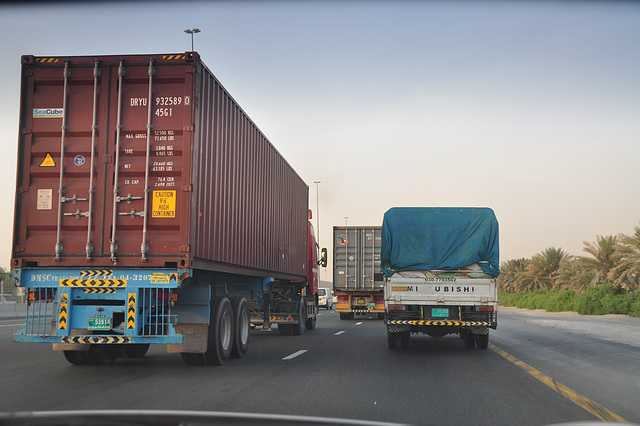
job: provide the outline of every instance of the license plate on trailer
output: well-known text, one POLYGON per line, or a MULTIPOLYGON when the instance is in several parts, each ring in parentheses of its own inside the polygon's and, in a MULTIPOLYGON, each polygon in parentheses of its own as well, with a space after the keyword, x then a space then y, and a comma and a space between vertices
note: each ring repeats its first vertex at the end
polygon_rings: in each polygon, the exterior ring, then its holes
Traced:
POLYGON ((365 304, 366 302, 366 300, 364 299, 357 299, 357 304, 365 304))
POLYGON ((432 308, 432 312, 431 316, 435 318, 447 318, 449 315, 449 309, 447 308, 432 308))
POLYGON ((96 317, 94 318, 89 318, 88 321, 88 330, 111 330, 111 318, 100 317, 96 317))

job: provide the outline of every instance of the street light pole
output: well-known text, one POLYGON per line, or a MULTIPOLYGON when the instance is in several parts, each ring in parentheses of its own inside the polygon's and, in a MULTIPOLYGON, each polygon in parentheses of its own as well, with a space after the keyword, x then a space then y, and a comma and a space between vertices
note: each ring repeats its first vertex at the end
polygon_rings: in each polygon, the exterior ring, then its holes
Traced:
POLYGON ((201 32, 201 30, 197 28, 192 28, 194 29, 185 29, 184 32, 191 35, 191 51, 194 51, 194 34, 201 32))
POLYGON ((316 185, 316 196, 317 194, 316 201, 316 237, 318 245, 320 245, 320 238, 319 217, 319 185, 322 181, 313 181, 316 185))

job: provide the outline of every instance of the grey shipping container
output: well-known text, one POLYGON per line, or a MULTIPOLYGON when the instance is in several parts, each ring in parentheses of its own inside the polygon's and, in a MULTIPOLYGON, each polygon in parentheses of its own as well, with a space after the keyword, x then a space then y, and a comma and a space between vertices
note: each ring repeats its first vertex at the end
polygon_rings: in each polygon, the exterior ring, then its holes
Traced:
POLYGON ((355 291, 362 290, 367 291, 383 289, 383 277, 380 267, 381 239, 381 226, 333 226, 333 249, 334 291, 355 291))

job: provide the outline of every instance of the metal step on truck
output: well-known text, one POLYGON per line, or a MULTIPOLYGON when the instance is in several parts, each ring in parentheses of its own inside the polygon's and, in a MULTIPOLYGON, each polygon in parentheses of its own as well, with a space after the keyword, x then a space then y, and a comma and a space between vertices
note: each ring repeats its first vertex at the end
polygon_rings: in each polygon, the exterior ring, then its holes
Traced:
POLYGON ((219 365, 247 353, 252 325, 268 330, 275 323, 281 334, 301 334, 315 327, 318 313, 318 263, 326 263, 326 249, 320 259, 308 208, 308 187, 194 52, 169 54, 50 57, 22 56, 22 70, 17 179, 11 266, 16 283, 28 292, 29 301, 25 325, 13 336, 14 341, 51 343, 72 364, 109 364, 119 357, 143 357, 151 344, 165 344, 168 352, 180 353, 184 363, 219 365))
POLYGON ((409 347, 411 334, 426 334, 437 339, 449 334, 459 334, 468 349, 487 349, 489 340, 489 330, 497 328, 497 278, 499 271, 498 225, 494 212, 488 208, 393 208, 385 213, 382 229, 382 269, 385 275, 384 284, 384 297, 388 347, 393 349, 409 347))
POLYGON ((341 320, 353 319, 355 315, 375 314, 380 319, 384 318, 384 301, 383 288, 384 276, 380 268, 381 236, 381 226, 333 226, 333 286, 337 299, 336 308, 341 320))

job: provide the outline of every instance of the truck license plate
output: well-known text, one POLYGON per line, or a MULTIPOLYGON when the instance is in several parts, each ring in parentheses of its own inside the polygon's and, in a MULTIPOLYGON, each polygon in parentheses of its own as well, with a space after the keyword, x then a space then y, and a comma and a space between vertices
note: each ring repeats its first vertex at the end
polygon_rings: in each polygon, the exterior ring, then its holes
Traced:
POLYGON ((358 298, 360 299, 357 299, 357 304, 362 305, 360 304, 365 304, 366 302, 366 300, 362 298, 358 298))
POLYGON ((111 318, 100 317, 96 317, 94 318, 89 318, 88 321, 88 330, 111 330, 111 318))
POLYGON ((435 318, 446 318, 449 316, 449 312, 448 308, 432 308, 432 314, 431 316, 435 318))

